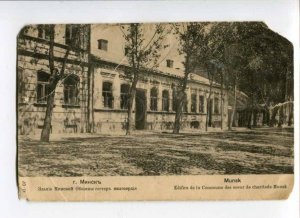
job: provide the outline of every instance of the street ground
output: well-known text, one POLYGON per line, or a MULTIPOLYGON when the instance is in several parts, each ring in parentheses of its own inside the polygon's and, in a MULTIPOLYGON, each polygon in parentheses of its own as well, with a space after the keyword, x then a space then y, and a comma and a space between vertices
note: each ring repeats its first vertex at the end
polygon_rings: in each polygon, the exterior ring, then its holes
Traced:
POLYGON ((18 152, 19 176, 112 176, 119 175, 123 176, 144 175, 184 175, 235 174, 270 174, 293 173, 294 151, 293 128, 259 128, 254 130, 242 129, 231 131, 202 133, 202 132, 183 133, 175 135, 168 133, 146 132, 136 131, 133 136, 110 135, 77 135, 60 137, 48 143, 42 143, 37 140, 26 138, 19 138, 18 152))

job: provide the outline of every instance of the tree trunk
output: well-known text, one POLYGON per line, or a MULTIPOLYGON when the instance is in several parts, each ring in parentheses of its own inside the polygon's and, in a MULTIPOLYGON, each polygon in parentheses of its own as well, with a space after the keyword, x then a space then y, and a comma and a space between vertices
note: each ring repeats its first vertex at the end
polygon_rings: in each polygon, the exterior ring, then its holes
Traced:
POLYGON ((221 100, 220 98, 221 102, 221 127, 220 125, 222 131, 223 129, 223 117, 224 113, 223 106, 223 72, 221 69, 221 100))
POLYGON ((94 72, 93 71, 91 81, 92 85, 91 88, 92 86, 91 91, 91 132, 94 133, 95 133, 95 126, 94 111, 94 83, 95 79, 94 76, 94 72))
POLYGON ((270 122, 269 126, 272 127, 275 125, 276 121, 276 116, 278 111, 278 107, 274 107, 272 110, 270 122))
MULTIPOLYGON (((88 133, 92 133, 94 128, 93 125, 93 102, 94 98, 93 93, 93 88, 94 88, 92 84, 93 82, 92 74, 95 74, 91 71, 93 71, 92 65, 90 64, 88 66, 88 90, 87 109, 87 126, 86 130, 88 133)), ((87 41, 88 59, 88 63, 92 63, 91 62, 91 44, 90 40, 91 36, 91 25, 88 25, 88 34, 87 41)))
POLYGON ((178 134, 180 130, 181 122, 180 122, 182 114, 182 111, 185 94, 180 91, 179 96, 176 102, 177 107, 176 108, 175 120, 174 124, 173 131, 174 134, 178 134))
POLYGON ((265 106, 263 114, 263 127, 265 125, 269 125, 270 121, 270 111, 268 106, 265 106))
POLYGON ((208 122, 210 114, 210 105, 211 107, 210 102, 210 97, 211 97, 209 93, 209 96, 207 100, 206 109, 206 117, 205 130, 207 133, 208 129, 208 122))
POLYGON ((250 130, 252 128, 252 124, 253 114, 253 110, 252 108, 248 116, 248 124, 247 126, 250 130))
POLYGON ((39 139, 43 142, 49 142, 50 137, 51 127, 52 114, 54 105, 55 91, 57 84, 59 80, 55 79, 49 86, 49 92, 50 94, 47 99, 47 105, 45 117, 44 121, 44 125, 41 134, 41 138, 39 139))
POLYGON ((129 99, 127 113, 128 117, 126 129, 126 135, 130 135, 132 131, 134 126, 133 123, 133 119, 132 115, 133 111, 133 103, 136 93, 136 86, 138 81, 138 77, 139 76, 135 75, 133 81, 133 82, 130 88, 129 93, 129 99))
POLYGON ((182 87, 178 94, 179 95, 176 102, 177 106, 176 110, 174 126, 173 127, 173 134, 178 134, 180 130, 181 122, 182 110, 184 101, 186 101, 186 96, 185 91, 187 86, 188 78, 189 73, 187 72, 186 72, 183 80, 182 87))
MULTIPOLYGON (((251 107, 250 116, 248 124, 248 128, 251 129, 252 129, 252 128, 254 125, 255 124, 254 119, 254 112, 255 114, 254 107, 254 91, 253 89, 251 96, 251 107)), ((252 83, 253 81, 253 76, 252 78, 252 83)))
POLYGON ((52 114, 54 105, 55 90, 57 85, 59 81, 64 75, 67 60, 70 50, 70 49, 69 45, 64 56, 64 57, 61 70, 59 73, 59 70, 55 68, 54 63, 54 47, 55 29, 55 25, 52 24, 48 26, 50 34, 49 49, 49 58, 48 56, 49 62, 50 74, 51 74, 49 82, 49 88, 48 93, 50 93, 47 99, 47 106, 46 111, 43 128, 41 133, 41 137, 40 140, 44 142, 49 142, 51 127, 52 114))
POLYGON ((223 122, 224 110, 223 106, 224 108, 223 95, 223 75, 222 73, 221 80, 221 130, 223 130, 223 122))
POLYGON ((256 127, 257 125, 257 116, 258 112, 255 110, 253 113, 253 126, 256 127))
POLYGON ((178 93, 179 95, 177 99, 179 100, 176 102, 177 106, 176 110, 175 119, 173 130, 173 134, 178 134, 180 130, 181 125, 181 121, 183 105, 184 102, 187 101, 187 97, 185 92, 187 87, 188 79, 189 76, 192 71, 193 73, 194 68, 190 66, 190 54, 187 54, 185 60, 184 64, 185 70, 184 77, 182 81, 182 84, 180 92, 178 93))
POLYGON ((230 121, 229 126, 229 130, 232 130, 233 123, 236 109, 236 107, 237 93, 236 95, 237 87, 235 83, 234 88, 234 104, 232 110, 230 121))
POLYGON ((289 108, 289 115, 288 122, 288 126, 291 126, 292 125, 293 115, 293 104, 292 102, 289 108))
POLYGON ((284 83, 285 89, 285 96, 284 97, 285 101, 288 101, 288 71, 286 68, 285 77, 285 85, 284 83))
POLYGON ((284 120, 283 105, 281 105, 279 109, 279 118, 278 127, 282 127, 284 120))
MULTIPOLYGON (((206 117, 206 124, 205 129, 207 133, 208 129, 208 126, 209 116, 211 116, 210 112, 211 113, 212 113, 211 108, 212 105, 210 105, 210 100, 212 91, 212 87, 214 78, 212 74, 210 80, 209 95, 207 102, 207 106, 206 117)), ((208 77, 209 79, 209 74, 208 77)))
POLYGON ((209 117, 209 116, 213 116, 210 114, 212 113, 211 109, 212 105, 210 104, 211 100, 211 94, 212 90, 210 89, 213 87, 210 87, 209 96, 207 100, 206 111, 207 109, 206 114, 206 122, 205 129, 206 133, 208 131, 209 117))

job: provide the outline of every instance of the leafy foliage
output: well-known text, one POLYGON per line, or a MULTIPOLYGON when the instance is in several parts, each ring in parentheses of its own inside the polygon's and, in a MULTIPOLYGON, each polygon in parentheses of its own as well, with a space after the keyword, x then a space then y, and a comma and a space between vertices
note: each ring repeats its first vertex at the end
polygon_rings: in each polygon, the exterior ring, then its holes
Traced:
POLYGON ((213 23, 210 32, 210 38, 211 56, 223 63, 226 69, 227 87, 230 88, 236 81, 238 84, 238 88, 249 96, 253 97, 255 100, 254 104, 259 104, 263 103, 268 105, 282 102, 288 98, 292 98, 293 94, 293 47, 290 42, 272 31, 263 23, 259 22, 234 22, 230 23, 213 23))

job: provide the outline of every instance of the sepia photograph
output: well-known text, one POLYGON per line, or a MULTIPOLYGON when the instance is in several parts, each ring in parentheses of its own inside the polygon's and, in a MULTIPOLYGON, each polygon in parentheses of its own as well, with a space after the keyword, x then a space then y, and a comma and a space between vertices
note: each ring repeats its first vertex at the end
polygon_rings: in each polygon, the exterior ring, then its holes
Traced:
POLYGON ((291 42, 271 29, 263 22, 188 22, 183 23, 69 24, 47 24, 27 25, 20 31, 17 40, 17 127, 18 177, 68 177, 205 175, 294 174, 294 99, 293 46, 291 42))

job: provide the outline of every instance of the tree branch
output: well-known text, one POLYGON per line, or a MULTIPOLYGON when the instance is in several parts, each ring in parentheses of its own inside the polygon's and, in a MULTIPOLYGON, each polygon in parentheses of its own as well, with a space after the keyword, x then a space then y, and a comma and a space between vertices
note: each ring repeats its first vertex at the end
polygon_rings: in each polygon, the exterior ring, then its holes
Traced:
POLYGON ((54 44, 55 32, 55 28, 54 30, 55 26, 52 24, 48 26, 50 35, 49 50, 49 58, 48 56, 49 62, 50 74, 52 75, 54 72, 54 44))

